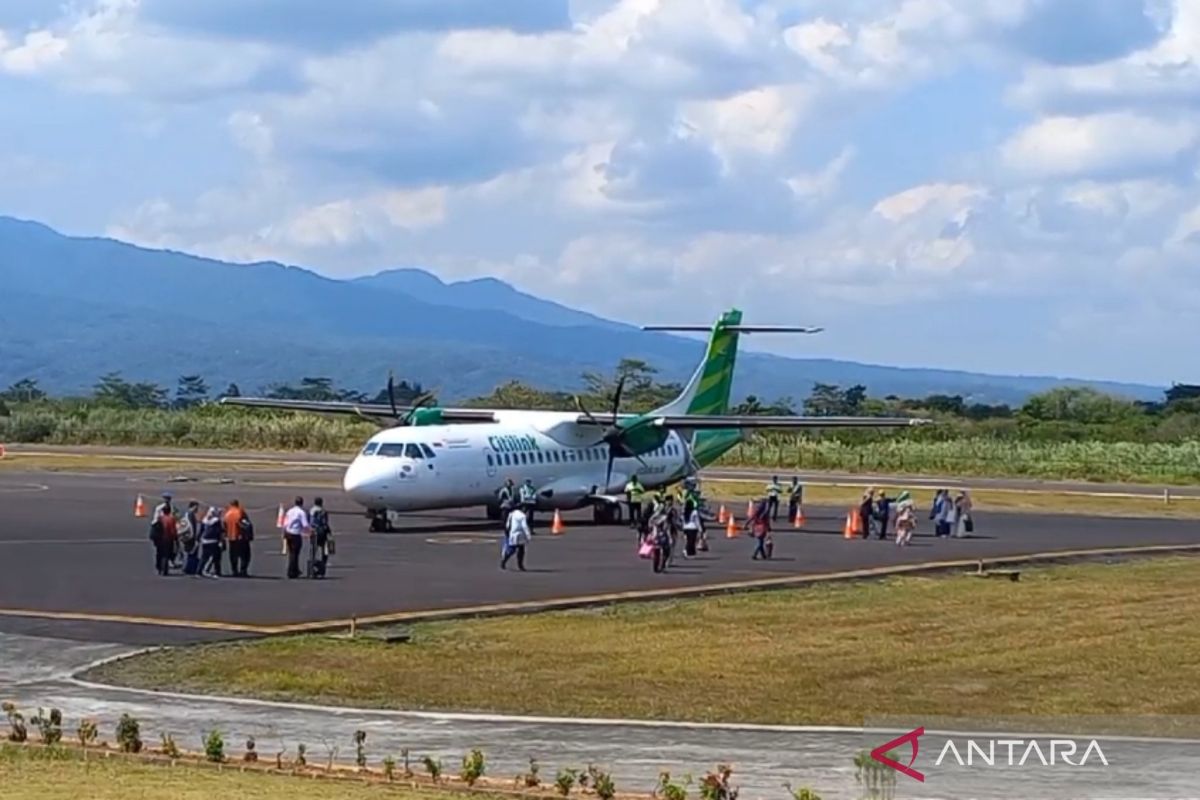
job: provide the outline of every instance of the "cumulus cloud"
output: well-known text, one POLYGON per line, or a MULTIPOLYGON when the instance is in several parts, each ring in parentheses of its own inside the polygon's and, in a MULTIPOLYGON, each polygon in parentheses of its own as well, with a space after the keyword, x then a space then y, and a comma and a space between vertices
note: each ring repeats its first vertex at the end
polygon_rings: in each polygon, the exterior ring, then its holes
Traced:
POLYGON ((994 368, 1015 368, 1008 359, 1051 357, 1044 347, 1016 355, 989 347, 984 330, 1003 331, 1004 312, 1028 315, 1079 363, 1107 371, 1112 359, 1090 359, 1090 350, 1119 343, 1084 331, 1110 314, 1156 315, 1148 331, 1200 285, 1188 266, 1199 255, 1200 5, 1182 0, 638 0, 368 0, 336 6, 316 0, 80 0, 59 6, 15 0, 0 4, 0 103, 59 102, 92 96, 122 122, 81 133, 8 116, 5 130, 15 144, 0 165, 7 197, 35 196, 39 208, 83 209, 120 238, 241 260, 280 259, 344 276, 399 263, 424 264, 456 277, 492 274, 556 299, 633 321, 681 301, 706 314, 737 302, 756 318, 830 320, 831 308, 863 314, 874 324, 839 332, 838 354, 874 360, 924 336, 997 359, 994 368), (140 177, 135 201, 114 203, 103 180, 78 178, 70 205, 22 166, 65 160, 140 177), (961 321, 962 335, 948 338, 914 309, 929 306, 961 321), (148 171, 128 137, 153 144, 165 169, 148 171), (641 286, 633 295, 595 291, 597 284, 641 286), (928 115, 919 125, 894 125, 901 113, 928 115))
POLYGON ((1200 126, 1195 119, 1162 119, 1130 113, 1109 113, 1080 117, 1055 116, 1043 119, 1015 134, 1001 148, 1006 165, 1013 171, 1030 178, 1107 175, 1115 173, 1137 173, 1171 166, 1181 154, 1193 150, 1200 135, 1200 126))

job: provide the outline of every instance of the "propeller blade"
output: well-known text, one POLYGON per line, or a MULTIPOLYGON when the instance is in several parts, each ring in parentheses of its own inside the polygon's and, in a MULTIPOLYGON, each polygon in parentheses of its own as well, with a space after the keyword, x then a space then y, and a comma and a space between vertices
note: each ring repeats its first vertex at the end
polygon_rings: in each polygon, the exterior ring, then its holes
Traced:
POLYGON ((620 409, 620 403, 623 393, 623 389, 628 375, 622 375, 618 381, 615 391, 613 401, 612 414, 615 422, 620 409))

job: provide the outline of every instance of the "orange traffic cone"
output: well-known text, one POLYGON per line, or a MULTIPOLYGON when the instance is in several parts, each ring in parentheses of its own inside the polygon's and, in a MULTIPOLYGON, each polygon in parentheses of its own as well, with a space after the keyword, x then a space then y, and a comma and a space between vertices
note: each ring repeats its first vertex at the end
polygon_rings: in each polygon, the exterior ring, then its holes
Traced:
POLYGON ((726 524, 728 516, 728 512, 724 504, 719 507, 718 518, 718 524, 726 524))
POLYGON ((565 528, 559 511, 557 508, 554 513, 551 529, 551 535, 563 535, 565 528))
POLYGON ((144 498, 140 495, 138 495, 135 502, 134 516, 138 518, 143 518, 147 516, 147 513, 144 498))
POLYGON ((865 534, 862 528, 862 519, 861 515, 858 511, 858 509, 851 509, 851 514, 853 522, 853 532, 856 536, 865 534))
POLYGON ((747 510, 746 514, 747 518, 753 517, 754 513, 754 504, 753 500, 749 500, 747 506, 747 510))
POLYGON ((726 535, 728 539, 733 539, 739 537, 739 529, 736 523, 735 517, 731 512, 727 518, 726 535))
POLYGON ((285 516, 284 507, 281 503, 278 508, 276 527, 282 530, 285 525, 285 516))
POLYGON ((851 539, 855 537, 855 523, 856 515, 854 509, 847 512, 844 528, 844 539, 851 539))
POLYGON ((793 526, 798 529, 803 527, 805 521, 802 506, 798 504, 793 526))

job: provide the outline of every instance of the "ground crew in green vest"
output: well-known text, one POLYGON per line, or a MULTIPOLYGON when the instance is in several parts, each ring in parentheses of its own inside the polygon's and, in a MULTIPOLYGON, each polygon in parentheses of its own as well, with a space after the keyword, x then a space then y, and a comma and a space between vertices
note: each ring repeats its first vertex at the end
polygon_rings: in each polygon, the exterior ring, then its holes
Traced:
POLYGON ((778 516, 779 500, 783 488, 779 481, 778 476, 773 476, 772 480, 766 486, 767 511, 772 521, 776 521, 778 516))
POLYGON ((636 474, 630 477, 624 488, 628 507, 631 528, 640 529, 642 504, 644 499, 645 491, 636 474))
POLYGON ((536 502, 536 492, 531 479, 526 478, 519 490, 519 503, 526 516, 529 526, 532 532, 536 502))

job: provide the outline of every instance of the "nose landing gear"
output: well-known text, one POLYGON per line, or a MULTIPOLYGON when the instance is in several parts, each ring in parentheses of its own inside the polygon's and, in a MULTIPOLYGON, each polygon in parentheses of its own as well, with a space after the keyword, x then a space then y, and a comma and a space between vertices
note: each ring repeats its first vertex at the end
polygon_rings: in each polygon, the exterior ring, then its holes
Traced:
POLYGON ((373 533, 394 532, 395 528, 388 512, 385 508, 384 510, 373 510, 369 511, 371 521, 370 522, 369 531, 373 533))

